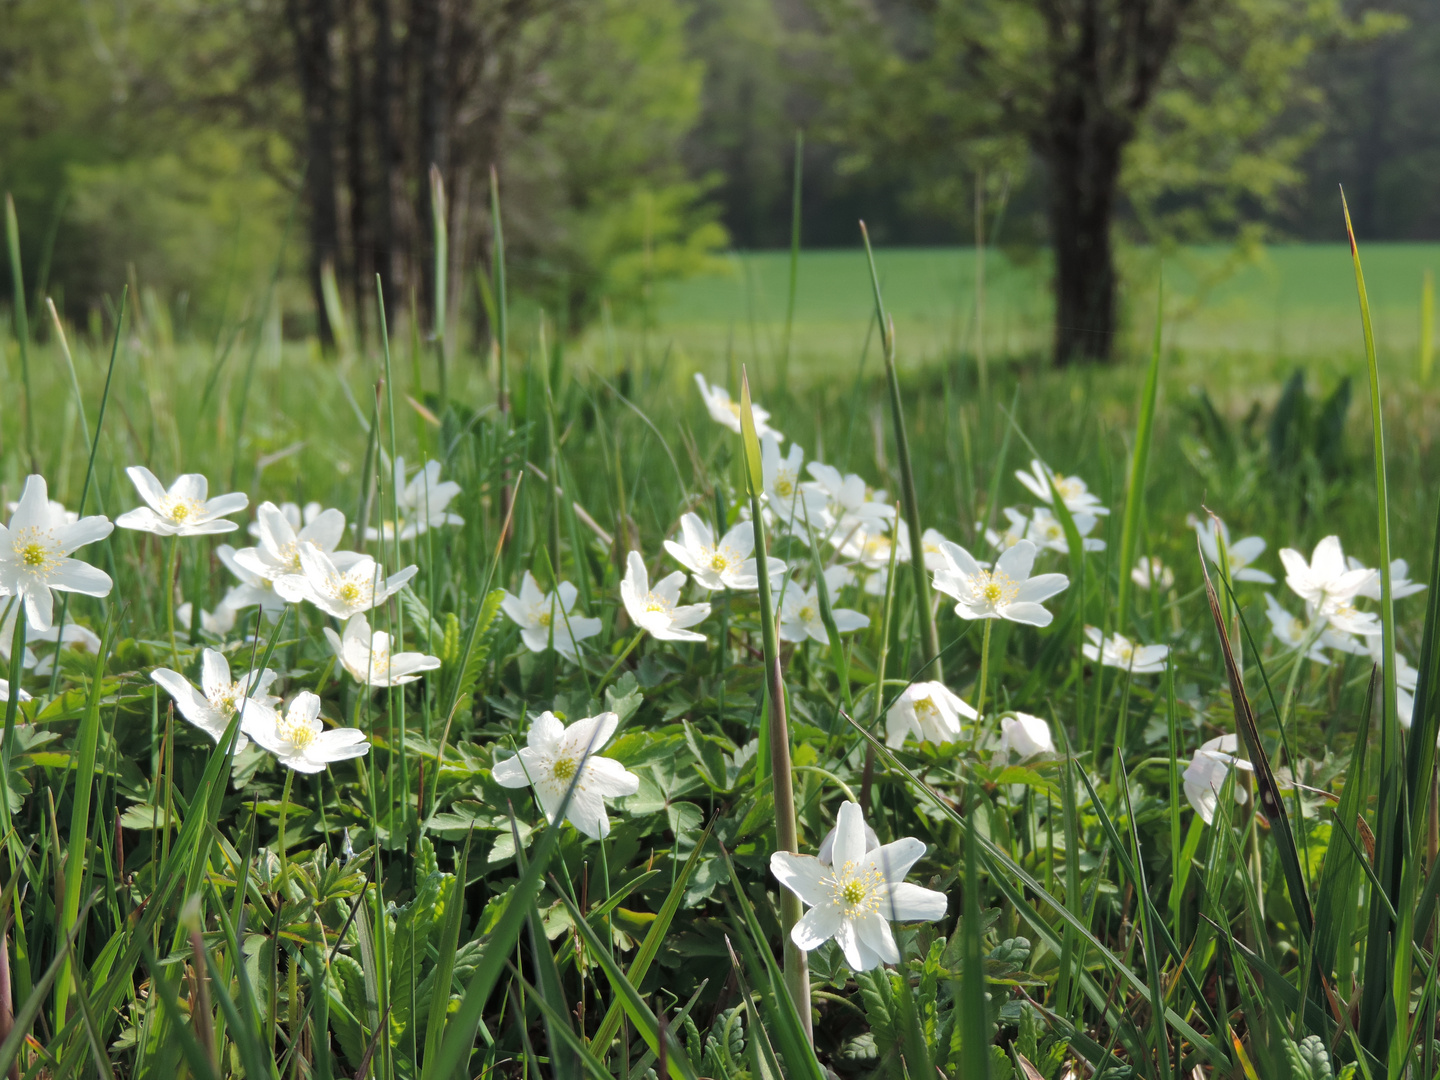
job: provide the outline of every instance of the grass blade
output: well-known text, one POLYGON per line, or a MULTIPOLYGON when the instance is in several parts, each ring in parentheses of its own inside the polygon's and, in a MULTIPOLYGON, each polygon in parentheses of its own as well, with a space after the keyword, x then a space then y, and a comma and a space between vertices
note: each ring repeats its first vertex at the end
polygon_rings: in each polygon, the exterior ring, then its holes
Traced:
POLYGON ((1131 571, 1134 566, 1144 502, 1144 491, 1153 434, 1158 392, 1158 384, 1162 345, 1163 309, 1163 275, 1157 290, 1156 323, 1151 357, 1146 377, 1128 479, 1124 520, 1122 526, 1118 575, 1117 624, 1122 633, 1128 633, 1130 624, 1130 597, 1132 589, 1131 571))

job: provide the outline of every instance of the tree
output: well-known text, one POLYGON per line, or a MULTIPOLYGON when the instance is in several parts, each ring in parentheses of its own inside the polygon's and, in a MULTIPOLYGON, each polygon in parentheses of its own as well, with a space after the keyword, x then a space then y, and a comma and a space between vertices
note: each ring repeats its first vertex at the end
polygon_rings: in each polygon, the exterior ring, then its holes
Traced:
POLYGON ((1236 225, 1238 204, 1265 209, 1300 178, 1292 166, 1314 129, 1273 138, 1280 123, 1309 90, 1306 62, 1317 39, 1346 35, 1352 29, 1330 0, 875 0, 871 3, 819 0, 851 90, 842 123, 858 113, 873 158, 915 154, 931 184, 952 184, 989 160, 1019 170, 1030 155, 1043 165, 1049 237, 1054 254, 1055 361, 1111 357, 1118 327, 1115 226, 1122 213, 1151 239, 1162 238, 1170 226, 1193 232, 1203 223, 1224 229, 1236 225))

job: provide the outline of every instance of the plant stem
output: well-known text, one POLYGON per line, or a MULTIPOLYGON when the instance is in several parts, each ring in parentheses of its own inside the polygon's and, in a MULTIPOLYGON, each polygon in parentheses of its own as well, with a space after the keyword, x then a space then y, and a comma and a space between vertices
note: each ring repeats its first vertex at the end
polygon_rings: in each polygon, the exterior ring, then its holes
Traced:
MULTIPOLYGON (((170 539, 170 550, 167 562, 167 571, 165 597, 168 633, 172 662, 175 667, 179 668, 178 652, 175 631, 175 590, 178 570, 179 556, 178 535, 170 539)), ((192 619, 198 617, 198 613, 192 609, 192 619)))
POLYGON ((977 716, 977 724, 983 720, 984 716, 983 712, 987 687, 990 645, 993 619, 985 619, 983 628, 981 662, 978 684, 978 690, 975 705, 977 716))
POLYGON ((295 770, 287 767, 279 815, 278 853, 281 867, 280 880, 280 887, 283 891, 288 871, 286 832, 287 825, 288 807, 292 789, 295 770))
POLYGON ((643 629, 638 631, 612 665, 594 692, 599 696, 614 677, 622 664, 636 647, 644 636, 645 632, 643 629))

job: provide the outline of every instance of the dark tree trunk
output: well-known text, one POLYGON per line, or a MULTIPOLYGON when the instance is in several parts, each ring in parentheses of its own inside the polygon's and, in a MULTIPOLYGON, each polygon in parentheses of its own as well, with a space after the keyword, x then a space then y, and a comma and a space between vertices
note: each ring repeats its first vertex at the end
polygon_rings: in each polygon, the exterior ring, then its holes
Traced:
POLYGON ((1055 261, 1054 295, 1056 299, 1054 353, 1057 364, 1089 359, 1111 359, 1117 327, 1117 280, 1112 239, 1112 225, 1118 189, 1122 144, 1119 139, 1090 130, 1091 125, 1082 121, 1054 134, 1045 152, 1051 173, 1050 224, 1055 261))
POLYGON ((305 122, 306 189, 309 212, 310 274, 320 340, 327 348, 333 345, 333 335, 324 301, 321 274, 325 264, 334 265, 339 249, 339 220, 336 193, 336 171, 335 148, 336 114, 331 34, 336 25, 333 0, 286 0, 286 14, 294 40, 305 122))
POLYGON ((363 341, 364 334, 366 302, 373 285, 375 243, 371 233, 370 214, 372 204, 376 201, 371 168, 367 166, 365 129, 371 109, 364 72, 364 54, 362 0, 346 0, 346 33, 348 96, 346 123, 346 170, 349 193, 349 283, 356 325, 363 341))
POLYGON ((419 262, 416 271, 418 288, 416 316, 428 324, 435 306, 433 210, 429 177, 431 166, 437 167, 444 177, 448 171, 446 103, 450 88, 450 61, 448 45, 448 20, 441 0, 412 0, 411 32, 414 42, 414 55, 418 64, 415 164, 420 181, 414 187, 414 212, 417 230, 415 249, 419 262))
MULTIPOLYGON (((399 192, 401 165, 393 132, 396 92, 394 65, 394 45, 390 0, 371 0, 372 20, 374 24, 373 107, 376 158, 379 175, 373 202, 374 263, 386 300, 387 310, 395 301, 396 273, 396 245, 394 229, 394 208, 399 192)), ((373 284, 367 283, 367 300, 373 284)))

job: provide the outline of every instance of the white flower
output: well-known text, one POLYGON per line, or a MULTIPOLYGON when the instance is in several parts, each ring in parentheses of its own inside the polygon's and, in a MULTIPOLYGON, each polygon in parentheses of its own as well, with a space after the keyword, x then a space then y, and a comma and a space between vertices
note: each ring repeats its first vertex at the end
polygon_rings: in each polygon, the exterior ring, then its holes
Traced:
MULTIPOLYGON (((322 504, 316 501, 309 501, 302 507, 293 502, 284 502, 277 507, 292 530, 297 532, 314 521, 323 511, 322 504)), ((249 535, 258 539, 261 535, 259 520, 250 522, 247 528, 249 535)))
POLYGON ((1037 552, 1032 541, 1022 540, 1000 554, 992 571, 983 570, 965 548, 947 543, 944 548, 955 565, 955 570, 940 571, 934 575, 934 587, 958 601, 954 610, 963 619, 999 618, 1044 627, 1054 618, 1040 603, 1068 587, 1068 579, 1060 574, 1029 575, 1037 552))
POLYGON ((893 542, 887 533, 891 525, 895 526, 898 537, 899 550, 894 554, 897 564, 909 564, 911 557, 911 548, 907 523, 901 520, 890 522, 880 522, 872 529, 857 527, 850 531, 838 548, 838 553, 841 557, 859 562, 864 568, 886 571, 890 565, 893 542))
POLYGON ((1163 645, 1137 645, 1116 631, 1108 640, 1104 639, 1101 629, 1091 626, 1085 626, 1085 634, 1091 643, 1082 647, 1083 654, 1088 660, 1100 662, 1104 666, 1120 668, 1135 674, 1157 673, 1165 670, 1165 663, 1170 647, 1163 645))
MULTIPOLYGON (((1230 767, 1253 772, 1252 764, 1233 756, 1238 746, 1237 735, 1229 734, 1205 742, 1195 753, 1182 778, 1187 799, 1206 824, 1212 824, 1218 800, 1230 767)), ((1243 802, 1246 797, 1245 790, 1237 784, 1235 788, 1237 802, 1243 802)))
MULTIPOLYGON (((808 638, 822 644, 828 644, 829 639, 820 611, 817 584, 803 591, 798 583, 791 581, 783 590, 779 599, 779 637, 785 641, 800 642, 808 638)), ((840 575, 827 571, 825 576, 827 593, 831 603, 831 614, 838 632, 845 633, 865 628, 871 623, 868 616, 856 611, 835 606, 834 601, 839 589, 840 575)))
POLYGON ((855 531, 881 531, 888 520, 895 516, 895 508, 889 505, 884 490, 870 492, 862 478, 855 474, 842 475, 837 469, 824 463, 811 461, 806 469, 814 479, 801 486, 823 499, 826 512, 835 523, 832 535, 836 544, 841 544, 855 531))
POLYGON ((171 695, 183 717, 219 743, 235 714, 243 708, 242 732, 236 744, 236 753, 248 744, 244 734, 256 722, 273 725, 276 720, 273 706, 279 699, 267 693, 277 676, 271 669, 249 673, 237 680, 232 679, 228 661, 221 652, 206 648, 202 653, 201 689, 197 690, 182 674, 166 668, 152 670, 151 679, 171 695))
MULTIPOLYGON (((0 678, 0 702, 8 702, 10 699, 10 687, 9 683, 6 679, 0 678)), ((32 696, 27 692, 20 688, 17 693, 17 700, 23 702, 31 700, 32 696)))
MULTIPOLYGON (((1037 507, 1028 522, 1024 536, 1039 546, 1060 553, 1068 553, 1069 545, 1063 525, 1050 509, 1037 507)), ((1082 540, 1082 549, 1086 551, 1099 551, 1105 549, 1106 543, 1103 539, 1086 537, 1098 525, 1098 519, 1093 513, 1072 512, 1072 519, 1082 540)))
POLYGON ((863 815, 857 803, 845 802, 839 811, 831 865, 818 858, 781 851, 771 854, 771 870, 775 877, 810 908, 790 932, 794 944, 807 952, 834 938, 839 946, 848 966, 855 971, 871 970, 883 963, 897 964, 901 957, 890 926, 890 921, 933 921, 944 917, 948 906, 945 894, 903 881, 913 865, 924 855, 926 847, 920 840, 908 837, 867 851, 863 815))
POLYGON ((638 552, 632 550, 628 555, 626 573, 620 584, 621 598, 633 622, 657 639, 679 641, 705 641, 705 635, 685 629, 707 618, 712 607, 707 603, 677 606, 681 588, 687 579, 685 574, 676 572, 659 581, 652 591, 643 559, 638 552))
POLYGON ((1053 503, 1052 482, 1067 509, 1073 514, 1106 515, 1111 511, 1099 504, 1098 497, 1088 491, 1085 481, 1077 477, 1057 474, 1039 459, 1032 459, 1030 473, 1019 469, 1015 474, 1022 484, 1033 493, 1038 501, 1048 506, 1053 503))
MULTIPOLYGON (((1299 649, 1311 635, 1311 627, 1307 621, 1294 616, 1280 605, 1273 595, 1267 591, 1266 596, 1266 615, 1271 624, 1275 636, 1288 648, 1299 649)), ((1322 665, 1328 664, 1329 660, 1324 651, 1324 642, 1318 637, 1310 642, 1307 658, 1322 665)))
POLYGON ((1220 551, 1224 549, 1232 580, 1274 584, 1275 580, 1269 573, 1251 568, 1251 564, 1266 550, 1266 540, 1257 536, 1247 537, 1237 541, 1231 541, 1228 528, 1223 521, 1211 515, 1203 521, 1192 518, 1190 522, 1197 532, 1201 548, 1208 559, 1217 566, 1221 565, 1220 551))
POLYGON ((303 575, 283 575, 275 580, 275 591, 290 603, 306 600, 328 614, 343 620, 355 614, 371 610, 399 591, 419 570, 414 564, 385 579, 382 567, 369 557, 352 553, 338 553, 334 559, 314 546, 307 544, 300 547, 303 575))
MULTIPOLYGON (((1409 664, 1406 658, 1397 652, 1396 657, 1397 705, 1398 718, 1402 726, 1408 730, 1412 725, 1414 708, 1414 694, 1418 681, 1418 670, 1409 664)), ((1378 647, 1373 651, 1378 653, 1379 638, 1370 639, 1378 647)), ((1381 662, 1381 658, 1377 656, 1375 662, 1381 662)))
POLYGON ((233 552, 235 561, 252 573, 272 581, 283 575, 298 575, 304 572, 300 557, 300 547, 309 544, 328 554, 333 554, 344 535, 345 515, 337 509, 317 510, 298 531, 287 514, 273 503, 265 502, 258 507, 254 527, 260 543, 255 547, 233 552))
MULTIPOLYGON (((223 602, 215 612, 200 610, 200 628, 206 633, 222 638, 229 634, 237 621, 238 609, 223 602)), ((176 622, 187 630, 191 629, 194 605, 187 601, 176 609, 176 622)))
POLYGON ((245 509, 248 505, 248 496, 238 492, 207 499, 208 481, 202 474, 183 474, 166 490, 151 471, 141 466, 131 466, 125 471, 148 506, 129 511, 116 519, 115 524, 123 528, 153 533, 162 536, 191 536, 224 533, 236 530, 239 524, 225 519, 226 515, 245 509))
POLYGON ((1012 716, 1007 716, 1001 719, 1001 734, 997 749, 999 753, 1013 753, 1023 761, 1043 754, 1054 754, 1056 749, 1049 726, 1042 718, 1016 711, 1012 716))
POLYGON ((1339 537, 1331 535, 1324 538, 1315 546, 1311 561, 1307 563, 1302 553, 1294 549, 1282 549, 1279 554, 1287 572, 1286 583, 1303 600, 1321 610, 1348 602, 1370 584, 1370 580, 1377 572, 1369 568, 1347 569, 1339 537))
POLYGON ((345 625, 343 638, 327 626, 324 632, 342 666, 361 684, 376 687, 400 686, 419 680, 419 672, 438 669, 442 664, 438 658, 416 652, 391 653, 391 635, 382 631, 372 632, 364 614, 355 614, 345 625))
POLYGON ((572 583, 561 581, 555 592, 543 593, 528 569, 523 576, 519 597, 506 591, 501 603, 502 609, 521 629, 522 641, 530 651, 540 653, 550 647, 552 634, 556 651, 571 661, 577 661, 577 643, 598 635, 603 627, 600 619, 570 614, 577 597, 576 587, 572 583))
MULTIPOLYGON (((4 592, 0 590, 0 670, 8 671, 13 653, 13 646, 15 623, 23 606, 17 599, 8 597, 4 592)), ((22 668, 27 669, 34 668, 37 663, 37 657, 29 646, 32 636, 27 634, 27 644, 22 655, 22 668)), ((54 627, 46 633, 54 633, 54 627)))
POLYGON ((1141 557, 1131 572, 1132 581, 1141 589, 1149 590, 1157 584, 1163 591, 1172 588, 1175 580, 1173 571, 1157 557, 1141 557))
MULTIPOLYGON (((54 500, 49 500, 49 508, 53 519, 65 524, 75 524, 79 519, 78 512, 68 510, 61 502, 54 500)), ((19 505, 19 501, 11 501, 6 503, 7 512, 13 515, 19 505)))
MULTIPOLYGON (((267 614, 275 614, 285 609, 286 600, 275 592, 275 582, 238 558, 242 554, 227 544, 216 546, 216 555, 232 574, 239 579, 240 584, 231 587, 222 600, 221 607, 238 610, 257 605, 267 614)), ((242 549, 254 553, 256 549, 242 549)))
POLYGON ((30 628, 39 632, 51 629, 53 608, 52 590, 69 591, 99 597, 109 595, 113 583, 106 573, 68 555, 76 549, 108 537, 115 526, 100 514, 67 523, 67 514, 50 502, 45 480, 40 475, 30 475, 8 526, 0 526, 0 596, 12 595, 23 599, 30 628))
POLYGON ((788 454, 781 456, 779 439, 773 431, 767 431, 761 439, 761 455, 762 477, 768 509, 774 514, 780 526, 804 537, 807 520, 817 535, 824 535, 834 524, 826 510, 826 498, 801 482, 801 470, 804 454, 800 446, 792 442, 788 454))
MULTIPOLYGON (((664 545, 670 555, 693 574, 695 582, 707 590, 732 589, 746 590, 759 588, 755 560, 750 556, 754 548, 753 522, 740 521, 716 543, 708 525, 694 513, 687 513, 681 517, 681 543, 667 540, 664 545)), ((783 562, 772 557, 766 563, 772 579, 782 576, 787 568, 783 562)))
POLYGON ((1002 510, 1010 524, 1001 532, 989 527, 985 532, 985 541, 998 551, 1002 551, 1011 547, 1026 537, 1030 522, 1029 517, 1014 507, 1007 507, 1002 510))
POLYGON ((42 658, 35 667, 35 674, 42 677, 53 673, 56 664, 59 660, 61 649, 71 645, 85 654, 98 655, 102 643, 100 637, 89 628, 67 621, 61 633, 58 627, 53 626, 48 630, 37 634, 32 640, 39 642, 47 642, 58 643, 55 652, 42 658))
POLYGON ((321 699, 311 691, 301 691, 283 715, 272 712, 269 718, 250 719, 248 709, 243 722, 247 732, 257 744, 277 757, 281 764, 301 773, 318 773, 334 762, 360 757, 368 752, 369 744, 363 731, 352 728, 325 729, 319 717, 321 699))
MULTIPOLYGON (((1403 559, 1396 559, 1391 561, 1391 581, 1393 598, 1398 599, 1412 595, 1424 590, 1426 585, 1411 581, 1408 576, 1408 562, 1403 559)), ((1377 601, 1381 600, 1381 577, 1377 570, 1369 582, 1358 590, 1357 594, 1377 601)), ((1366 569, 1359 560, 1351 556, 1346 559, 1347 569, 1358 570, 1366 569)))
POLYGON ((932 572, 948 568, 950 564, 942 545, 951 542, 938 530, 932 527, 926 529, 922 535, 921 547, 926 570, 932 572))
POLYGON ((602 840, 611 830, 604 800, 636 794, 640 779, 615 760, 596 755, 614 734, 619 718, 613 711, 578 720, 567 728, 548 710, 533 720, 527 735, 527 745, 514 756, 494 764, 492 778, 507 789, 532 786, 551 825, 555 823, 567 793, 572 791, 564 816, 584 835, 602 840))
MULTIPOLYGON (((737 434, 741 433, 740 409, 739 404, 733 401, 723 387, 710 385, 702 374, 696 373, 694 377, 711 418, 737 434)), ((752 411, 757 439, 770 432, 778 440, 783 442, 783 435, 768 424, 770 415, 768 411, 752 402, 752 411)))
MULTIPOLYGON (((833 862, 834 844, 839 828, 838 822, 823 838, 815 857, 823 864, 829 867, 833 862)), ((865 851, 868 853, 882 846, 877 833, 868 823, 863 823, 863 828, 865 840, 865 851)))
POLYGON ((907 735, 913 734, 917 740, 940 744, 959 740, 962 736, 962 718, 973 720, 977 718, 976 710, 940 682, 919 682, 908 685, 886 712, 887 746, 896 747, 902 746, 907 735))
POLYGON ((440 481, 441 463, 430 459, 407 483, 404 457, 396 457, 394 475, 397 520, 383 520, 379 529, 367 527, 366 538, 370 540, 389 539, 397 535, 400 540, 413 539, 432 528, 464 525, 463 519, 445 509, 461 490, 455 481, 440 481))

